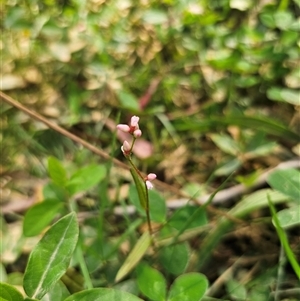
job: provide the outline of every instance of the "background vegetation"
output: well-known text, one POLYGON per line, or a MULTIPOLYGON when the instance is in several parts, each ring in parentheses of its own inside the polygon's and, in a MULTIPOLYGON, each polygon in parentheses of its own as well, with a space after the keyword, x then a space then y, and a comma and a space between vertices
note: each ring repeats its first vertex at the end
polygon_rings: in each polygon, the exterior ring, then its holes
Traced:
POLYGON ((157 228, 158 249, 149 248, 137 268, 130 271, 116 284, 115 278, 128 255, 147 228, 130 175, 122 165, 100 157, 6 103, 1 101, 1 196, 2 217, 1 281, 20 287, 30 252, 41 238, 46 228, 71 210, 75 210, 80 224, 79 244, 82 255, 74 256, 70 266, 55 289, 62 292, 60 297, 48 294, 41 300, 63 300, 69 295, 89 287, 112 287, 128 291, 145 300, 164 300, 161 294, 152 296, 143 285, 151 280, 143 278, 144 271, 161 279, 149 266, 163 274, 168 288, 178 276, 190 272, 202 272, 210 282, 205 298, 209 300, 298 300, 299 294, 299 199, 299 135, 300 131, 299 0, 263 1, 240 0, 200 1, 100 1, 94 0, 38 1, 7 0, 0 6, 3 17, 1 43, 1 89, 24 105, 119 160, 124 161, 120 148, 124 138, 115 131, 116 123, 127 123, 131 115, 139 115, 143 135, 135 147, 135 162, 144 173, 155 172, 160 180, 150 195, 153 220, 157 228), (220 189, 239 187, 240 182, 248 189, 237 193, 225 191, 225 201, 216 197, 207 208, 186 205, 182 199, 197 198, 220 189), (292 162, 289 169, 261 179, 267 170, 285 161, 292 162), (126 208, 136 209, 137 213, 127 213, 126 208), (277 224, 276 211, 287 212, 280 215, 277 224), (280 204, 275 207, 267 208, 271 202, 280 204))

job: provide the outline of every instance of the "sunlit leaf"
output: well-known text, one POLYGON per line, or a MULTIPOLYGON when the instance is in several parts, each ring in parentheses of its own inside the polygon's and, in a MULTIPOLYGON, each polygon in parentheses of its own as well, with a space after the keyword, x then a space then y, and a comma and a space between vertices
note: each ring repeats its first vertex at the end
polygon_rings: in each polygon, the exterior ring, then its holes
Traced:
POLYGON ((267 181, 273 189, 274 189, 284 194, 289 196, 296 202, 300 203, 300 171, 299 171, 295 169, 287 169, 283 170, 277 170, 271 173, 268 177, 267 181))
POLYGON ((81 191, 85 191, 91 188, 97 184, 102 180, 104 179, 106 172, 106 170, 104 166, 100 165, 96 165, 92 164, 92 165, 87 166, 80 169, 72 175, 70 179, 67 183, 66 186, 71 195, 81 191))
POLYGON ((165 199, 156 191, 154 190, 150 190, 148 191, 149 195, 149 207, 151 220, 155 222, 164 223, 166 220, 166 216, 167 212, 166 203, 165 199))
POLYGON ((183 243, 178 243, 173 245, 167 246, 161 250, 160 259, 161 264, 163 265, 166 270, 172 274, 177 275, 182 274, 185 270, 188 264, 190 256, 189 245, 185 242, 183 243))
POLYGON ((67 176, 66 171, 62 165, 60 161, 53 157, 49 157, 48 162, 48 170, 50 177, 55 184, 62 187, 64 186, 67 180, 67 176))
POLYGON ((291 208, 284 209, 278 212, 277 214, 278 220, 282 228, 286 229, 287 228, 293 227, 297 225, 300 225, 300 204, 296 204, 296 205, 289 207, 291 208))
POLYGON ((200 301, 203 297, 208 287, 208 281, 206 277, 202 274, 198 273, 188 273, 182 275, 175 279, 174 283, 172 284, 169 292, 168 301, 200 301))
POLYGON ((78 225, 76 215, 75 213, 70 213, 57 222, 46 232, 44 236, 31 252, 29 258, 24 277, 24 288, 27 295, 32 298, 42 298, 55 284, 65 272, 69 264, 78 239, 78 225))
POLYGON ((34 236, 40 234, 42 230, 44 230, 46 226, 48 226, 55 216, 60 212, 64 205, 61 201, 53 199, 48 199, 31 207, 26 213, 24 217, 23 226, 23 231, 24 235, 29 237, 34 236))
POLYGON ((142 293, 150 299, 153 300, 159 301, 163 301, 165 300, 166 292, 166 281, 163 275, 158 271, 151 267, 146 264, 142 264, 137 267, 137 282, 140 289, 142 293))
POLYGON ((0 300, 7 301, 23 301, 24 299, 22 295, 15 287, 11 285, 6 283, 0 282, 0 300))

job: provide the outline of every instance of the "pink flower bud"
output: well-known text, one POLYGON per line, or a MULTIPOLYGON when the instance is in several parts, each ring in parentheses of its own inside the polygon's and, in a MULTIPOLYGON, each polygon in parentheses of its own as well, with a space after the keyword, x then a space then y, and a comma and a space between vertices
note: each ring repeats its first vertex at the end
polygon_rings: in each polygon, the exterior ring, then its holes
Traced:
POLYGON ((136 139, 137 138, 141 137, 142 133, 140 129, 136 129, 133 133, 133 135, 136 139))
POLYGON ((132 115, 131 120, 130 126, 132 127, 139 128, 138 124, 139 120, 139 117, 135 116, 133 116, 132 115))
POLYGON ((153 188, 153 184, 149 181, 147 181, 145 182, 148 190, 154 189, 153 188))
POLYGON ((128 125, 124 124, 118 124, 117 127, 117 129, 121 130, 123 132, 127 132, 127 134, 130 130, 130 127, 128 125))
POLYGON ((125 140, 123 143, 123 146, 122 144, 121 149, 124 155, 130 155, 131 149, 131 147, 129 143, 125 140))
POLYGON ((147 181, 145 182, 148 189, 153 189, 153 184, 149 181, 152 181, 157 178, 156 174, 152 173, 150 173, 150 175, 149 173, 145 179, 147 181))
POLYGON ((151 173, 147 175, 147 180, 152 181, 155 179, 156 179, 157 175, 153 173, 151 173))

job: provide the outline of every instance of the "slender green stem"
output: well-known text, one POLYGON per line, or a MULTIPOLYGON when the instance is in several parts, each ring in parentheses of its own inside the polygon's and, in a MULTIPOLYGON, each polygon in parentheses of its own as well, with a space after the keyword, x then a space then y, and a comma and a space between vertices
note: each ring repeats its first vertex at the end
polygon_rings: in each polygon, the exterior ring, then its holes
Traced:
MULTIPOLYGON (((88 269, 85 262, 81 244, 80 237, 76 248, 75 254, 81 270, 87 287, 89 289, 93 288, 93 285, 89 274, 88 269)), ((72 211, 77 212, 77 207, 75 202, 69 202, 69 207, 71 212, 72 211)))
POLYGON ((85 282, 86 286, 88 289, 92 289, 93 287, 92 281, 90 277, 88 269, 85 261, 84 258, 82 250, 81 244, 79 243, 76 249, 76 257, 79 263, 80 268, 82 272, 85 282))

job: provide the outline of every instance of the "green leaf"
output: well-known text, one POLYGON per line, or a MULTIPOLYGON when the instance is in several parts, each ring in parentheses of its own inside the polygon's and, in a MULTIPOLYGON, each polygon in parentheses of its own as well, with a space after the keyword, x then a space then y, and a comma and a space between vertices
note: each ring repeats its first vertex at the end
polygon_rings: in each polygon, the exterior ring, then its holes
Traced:
POLYGON ((0 298, 1 298, 0 300, 9 301, 23 301, 24 299, 21 293, 13 286, 6 283, 0 282, 0 294, 1 294, 0 298))
POLYGON ((67 180, 67 175, 65 170, 60 161, 53 157, 49 157, 48 160, 48 170, 50 177, 54 183, 61 187, 64 187, 67 180))
POLYGON ((68 266, 77 243, 79 230, 78 229, 78 224, 76 214, 72 212, 59 220, 47 231, 43 237, 30 254, 24 277, 24 289, 28 297, 40 299, 49 291, 65 272, 68 266))
POLYGON ((231 296, 233 300, 246 300, 247 296, 247 292, 245 286, 233 279, 229 279, 226 284, 227 291, 230 296, 231 296))
POLYGON ((212 134, 210 136, 214 143, 222 150, 226 153, 230 154, 234 156, 237 156, 241 150, 240 149, 238 145, 232 138, 227 135, 223 134, 212 134))
POLYGON ((289 197, 279 192, 271 190, 272 189, 262 189, 257 191, 256 191, 245 197, 231 209, 228 213, 228 214, 238 218, 242 218, 244 217, 255 210, 258 210, 264 207, 268 207, 268 194, 271 198, 274 204, 278 204, 289 201, 289 197))
POLYGON ((285 88, 271 87, 271 88, 267 90, 267 95, 269 99, 282 102, 286 102, 295 105, 300 105, 300 91, 298 90, 291 89, 285 88))
POLYGON ((300 171, 299 171, 295 169, 286 169, 284 170, 277 170, 271 173, 268 177, 267 181, 272 188, 286 195, 291 197, 294 201, 300 203, 300 171))
POLYGON ((286 229, 292 227, 297 226, 295 225, 300 225, 300 204, 297 204, 293 206, 292 207, 282 210, 277 213, 278 220, 282 228, 286 229))
POLYGON ((146 264, 142 264, 137 267, 137 280, 138 286, 142 293, 150 299, 156 301, 164 301, 166 296, 166 281, 163 275, 158 271, 146 264))
POLYGON ((200 301, 203 297, 207 289, 208 285, 208 281, 206 277, 202 274, 198 273, 188 273, 183 275, 176 278, 170 289, 169 296, 167 300, 170 301, 200 301))
POLYGON ((62 281, 58 281, 51 289, 41 300, 42 301, 62 301, 69 296, 70 296, 70 294, 68 290, 62 281))
POLYGON ((208 221, 207 219, 206 210, 203 208, 199 209, 198 207, 188 206, 184 207, 176 210, 169 220, 168 224, 178 230, 192 229, 193 228, 201 226, 206 225, 208 221), (192 216, 196 216, 195 217, 189 224, 187 228, 183 229, 186 225, 189 220, 192 216))
POLYGON ((164 199, 157 191, 153 190, 149 190, 149 207, 151 220, 152 220, 155 222, 162 223, 166 222, 166 214, 167 212, 166 203, 164 199))
POLYGON ((66 186, 71 195, 81 191, 85 191, 89 189, 99 183, 104 178, 106 174, 106 170, 104 166, 101 166, 92 164, 83 168, 82 168, 72 175, 71 179, 68 182, 66 186))
POLYGON ((28 237, 37 235, 41 233, 50 223, 54 218, 61 210, 64 206, 62 202, 54 199, 48 199, 31 207, 26 213, 24 218, 23 225, 23 234, 28 237))
POLYGON ((293 15, 288 11, 276 11, 274 15, 274 20, 277 27, 283 30, 287 30, 293 22, 294 20, 293 15))
POLYGON ((140 109, 139 108, 138 99, 132 94, 124 91, 120 91, 118 92, 117 93, 118 97, 122 106, 122 107, 126 108, 130 110, 136 111, 140 109))
POLYGON ((179 243, 174 245, 170 245, 162 249, 160 256, 160 261, 166 270, 172 274, 177 275, 182 274, 186 268, 188 264, 190 255, 188 243, 184 242, 185 243, 179 243))
POLYGON ((238 158, 234 158, 232 159, 231 159, 217 168, 214 173, 217 176, 223 176, 228 175, 238 169, 242 164, 242 163, 238 158))
POLYGON ((65 188, 58 185, 52 182, 50 182, 46 184, 43 189, 43 195, 45 199, 56 199, 62 201, 67 201, 67 192, 65 188))
POLYGON ((94 288, 96 289, 85 290, 78 293, 76 293, 69 297, 64 300, 65 301, 143 301, 143 300, 131 294, 124 291, 120 291, 115 289, 107 288, 94 288))
POLYGON ((275 227, 282 246, 283 246, 286 256, 291 265, 294 270, 295 273, 299 280, 300 280, 300 267, 296 257, 293 252, 289 244, 287 236, 285 232, 282 228, 278 219, 276 211, 274 206, 272 197, 268 194, 268 201, 271 213, 272 213, 272 220, 275 227))
POLYGON ((144 255, 149 247, 151 243, 151 237, 148 231, 145 231, 138 241, 132 250, 119 270, 116 276, 115 281, 116 282, 120 281, 123 278, 135 267, 144 255))

